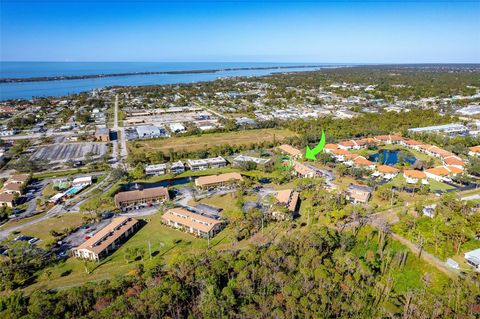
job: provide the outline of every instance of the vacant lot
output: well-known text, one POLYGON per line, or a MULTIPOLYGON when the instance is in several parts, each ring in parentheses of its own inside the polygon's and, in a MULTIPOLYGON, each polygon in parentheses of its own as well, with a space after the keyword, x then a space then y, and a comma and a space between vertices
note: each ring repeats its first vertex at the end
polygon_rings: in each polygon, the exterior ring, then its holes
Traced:
POLYGON ((166 152, 171 149, 176 150, 189 150, 189 151, 207 148, 224 144, 234 145, 247 144, 251 144, 259 142, 276 140, 280 141, 287 137, 294 136, 296 134, 288 130, 276 129, 260 129, 258 130, 250 130, 234 132, 205 134, 201 136, 175 137, 167 139, 160 139, 144 141, 136 141, 128 144, 129 150, 135 152, 135 145, 148 151, 151 150, 160 150, 166 152))

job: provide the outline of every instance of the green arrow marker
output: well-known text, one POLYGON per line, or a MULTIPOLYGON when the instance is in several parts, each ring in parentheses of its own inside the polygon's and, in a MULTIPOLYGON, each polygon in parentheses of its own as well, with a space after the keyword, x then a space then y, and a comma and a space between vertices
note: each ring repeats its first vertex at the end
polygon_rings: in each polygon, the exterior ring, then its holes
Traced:
POLYGON ((320 153, 323 149, 325 145, 325 135, 323 129, 321 139, 317 146, 311 150, 308 145, 306 148, 306 156, 305 154, 306 159, 307 159, 315 161, 316 159, 316 154, 320 153))

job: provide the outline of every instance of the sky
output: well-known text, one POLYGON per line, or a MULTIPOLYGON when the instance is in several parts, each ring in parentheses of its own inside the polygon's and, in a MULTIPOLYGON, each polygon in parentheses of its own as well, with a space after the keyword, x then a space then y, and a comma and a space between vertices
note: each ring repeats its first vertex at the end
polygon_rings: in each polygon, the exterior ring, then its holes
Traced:
POLYGON ((328 1, 240 0, 189 1, 137 0, 82 0, 0 0, 0 61, 141 61, 170 62, 291 62, 350 63, 480 63, 480 0, 428 1, 375 0, 363 1, 332 0, 328 1))

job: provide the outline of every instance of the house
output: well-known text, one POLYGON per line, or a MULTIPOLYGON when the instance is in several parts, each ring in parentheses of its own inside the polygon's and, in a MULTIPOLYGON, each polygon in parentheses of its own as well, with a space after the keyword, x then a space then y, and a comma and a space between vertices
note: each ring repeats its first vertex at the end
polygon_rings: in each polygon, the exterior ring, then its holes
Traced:
POLYGON ((373 188, 366 186, 351 184, 350 184, 346 192, 346 199, 350 201, 355 204, 360 203, 364 204, 367 203, 370 198, 373 191, 373 188))
POLYGON ((293 167, 293 172, 296 176, 304 178, 314 178, 316 175, 316 170, 307 166, 306 165, 299 162, 295 161, 293 167))
POLYGON ((399 172, 400 171, 396 168, 391 166, 385 165, 379 165, 376 169, 377 171, 373 175, 380 176, 385 179, 390 180, 397 176, 399 172))
POLYGON ((99 261, 114 251, 135 232, 139 224, 137 220, 129 217, 116 217, 118 218, 113 218, 111 223, 99 231, 93 236, 76 248, 73 248, 71 252, 74 257, 95 261, 99 261))
POLYGON ((163 187, 152 187, 154 188, 138 189, 117 193, 114 197, 115 206, 123 211, 133 210, 163 203, 170 199, 169 194, 167 188, 163 187))
POLYGON ((415 184, 419 182, 419 181, 423 184, 428 184, 427 177, 427 176, 424 172, 417 170, 404 170, 403 173, 403 175, 405 179, 408 184, 415 184))
POLYGON ((480 248, 472 251, 468 252, 464 254, 464 257, 467 263, 471 265, 478 270, 480 270, 480 248))
POLYGON ((214 175, 204 176, 198 177, 195 181, 195 185, 200 189, 205 189, 230 185, 243 181, 242 176, 238 173, 235 172, 231 173, 226 173, 218 175, 214 175))
POLYGON ((75 178, 72 182, 72 186, 84 186, 91 185, 92 183, 92 176, 83 176, 85 177, 81 177, 75 178))
POLYGON ((148 176, 154 176, 163 175, 166 173, 167 165, 165 164, 156 164, 154 165, 145 165, 145 175, 148 176))
POLYGON ((224 224, 222 221, 218 220, 202 215, 189 211, 183 208, 174 208, 168 210, 163 214, 162 218, 162 222, 166 225, 180 229, 181 229, 189 233, 194 234, 201 237, 210 238, 212 237, 221 230, 224 224))
POLYGON ((227 162, 223 157, 219 156, 218 157, 202 159, 192 160, 187 160, 187 162, 186 163, 190 170, 194 171, 205 170, 209 168, 218 168, 227 166, 227 162))
POLYGON ((301 159, 303 155, 301 151, 287 144, 284 144, 277 147, 277 149, 282 153, 290 156, 294 159, 301 159))
POLYGON ((469 153, 467 153, 471 156, 480 156, 480 146, 472 146, 474 147, 469 147, 469 153))
POLYGON ((233 166, 238 167, 244 167, 245 163, 255 163, 255 164, 257 168, 265 170, 270 169, 273 167, 273 161, 269 158, 260 158, 243 155, 239 155, 233 159, 233 166))
POLYGON ((437 166, 439 167, 432 168, 425 170, 425 172, 426 176, 440 182, 444 181, 448 182, 451 181, 451 177, 455 176, 462 173, 463 171, 464 170, 454 166, 437 166))
POLYGON ((95 140, 98 141, 106 142, 110 141, 110 132, 109 128, 105 128, 97 128, 95 132, 95 140))
POLYGON ((13 194, 5 193, 0 193, 0 206, 3 207, 8 207, 12 208, 14 206, 15 202, 15 197, 17 197, 13 194))

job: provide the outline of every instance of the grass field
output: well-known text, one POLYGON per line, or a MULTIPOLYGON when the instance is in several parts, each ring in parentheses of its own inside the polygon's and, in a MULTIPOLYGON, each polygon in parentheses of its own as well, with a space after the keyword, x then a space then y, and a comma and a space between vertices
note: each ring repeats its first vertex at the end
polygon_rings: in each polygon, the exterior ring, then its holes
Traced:
POLYGON ((171 149, 178 151, 179 150, 187 150, 192 151, 207 148, 224 144, 234 145, 249 144, 266 141, 271 141, 275 140, 280 141, 287 137, 295 136, 295 133, 284 129, 260 129, 258 130, 250 130, 222 133, 218 133, 204 134, 200 136, 174 137, 167 139, 158 139, 143 141, 128 142, 128 146, 129 152, 150 151, 159 151, 167 152, 171 149))
POLYGON ((69 213, 56 216, 40 222, 36 224, 26 227, 21 230, 21 233, 25 235, 36 237, 42 240, 39 244, 39 246, 44 247, 50 242, 54 241, 54 237, 49 232, 53 230, 61 233, 68 228, 76 228, 84 223, 83 218, 84 214, 78 213, 69 213))
MULTIPOLYGON (((40 272, 36 283, 25 288, 25 292, 31 292, 38 289, 47 288, 55 288, 62 289, 82 284, 91 281, 96 281, 113 278, 116 275, 125 275, 139 264, 144 262, 146 270, 162 261, 168 264, 173 258, 177 258, 186 252, 197 253, 205 252, 208 247, 208 243, 206 239, 197 238, 181 231, 164 226, 161 222, 161 212, 145 218, 146 224, 116 251, 100 263, 88 262, 86 265, 84 261, 74 258, 70 258, 63 262, 40 272), (143 254, 138 260, 127 263, 125 259, 125 254, 128 248, 139 248, 143 250, 143 254), (149 242, 151 246, 152 258, 150 261, 149 252, 149 242), (88 275, 85 270, 86 266, 89 271, 88 275)), ((221 244, 228 242, 229 232, 228 228, 218 234, 211 241, 211 247, 214 248, 221 244)))

